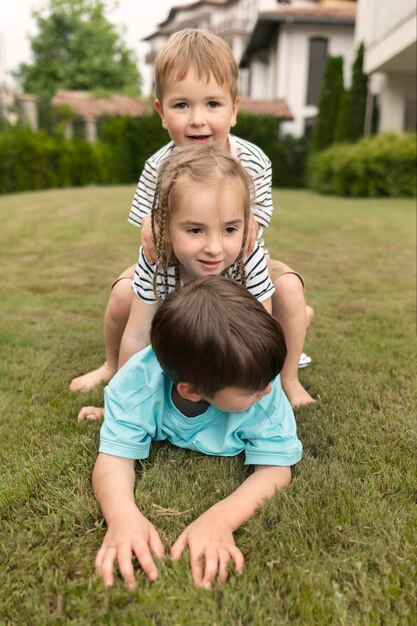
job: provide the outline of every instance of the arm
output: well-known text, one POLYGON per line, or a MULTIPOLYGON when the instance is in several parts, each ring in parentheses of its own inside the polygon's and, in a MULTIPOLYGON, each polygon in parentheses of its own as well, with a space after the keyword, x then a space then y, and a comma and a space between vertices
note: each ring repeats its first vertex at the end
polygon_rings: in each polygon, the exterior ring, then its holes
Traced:
POLYGON ((268 313, 272 315, 272 297, 271 297, 266 300, 262 301, 262 304, 268 313))
POLYGON ((153 303, 147 304, 134 295, 132 302, 128 321, 122 338, 119 357, 119 368, 126 363, 131 356, 145 347, 149 344, 149 336, 152 320, 159 304, 153 303))
POLYGON ((95 562, 96 568, 106 585, 112 585, 114 581, 113 570, 115 561, 118 562, 121 575, 131 588, 135 586, 135 576, 131 557, 135 555, 148 578, 153 581, 157 578, 158 572, 151 553, 159 557, 164 557, 164 549, 157 530, 140 512, 134 501, 134 486, 135 482, 134 461, 124 458, 112 456, 105 454, 99 454, 93 472, 93 486, 94 492, 108 526, 106 534, 101 547, 97 554, 95 562))
POLYGON ((291 471, 289 467, 259 465, 255 467, 254 473, 250 476, 230 495, 214 505, 188 526, 174 543, 171 549, 172 558, 179 559, 187 546, 189 547, 191 568, 194 582, 197 586, 210 588, 217 574, 221 582, 225 582, 227 578, 227 567, 231 558, 234 562, 237 573, 241 573, 243 569, 243 555, 235 544, 233 534, 241 525, 254 515, 256 511, 262 504, 264 499, 272 497, 278 489, 283 489, 291 483, 291 471), (200 558, 204 556, 204 564, 200 558))

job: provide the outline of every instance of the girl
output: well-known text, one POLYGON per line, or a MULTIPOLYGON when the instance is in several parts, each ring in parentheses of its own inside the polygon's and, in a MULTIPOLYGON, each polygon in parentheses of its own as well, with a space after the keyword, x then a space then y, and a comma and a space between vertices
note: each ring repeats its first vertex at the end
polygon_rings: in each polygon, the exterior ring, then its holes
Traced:
POLYGON ((246 170, 225 149, 212 146, 204 145, 177 148, 161 167, 152 210, 152 226, 158 260, 153 265, 148 262, 141 247, 132 286, 135 296, 121 344, 119 366, 123 365, 131 356, 149 344, 149 333, 152 319, 159 304, 170 291, 194 278, 216 274, 228 275, 241 283, 271 312, 271 297, 275 289, 269 277, 266 255, 257 244, 250 255, 244 256, 244 249, 250 216, 252 181, 246 170))

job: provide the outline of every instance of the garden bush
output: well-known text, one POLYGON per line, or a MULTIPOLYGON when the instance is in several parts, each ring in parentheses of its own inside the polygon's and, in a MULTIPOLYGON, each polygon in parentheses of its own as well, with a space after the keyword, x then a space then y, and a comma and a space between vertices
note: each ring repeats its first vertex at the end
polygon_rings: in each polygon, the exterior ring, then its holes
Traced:
POLYGON ((27 128, 12 128, 0 134, 0 193, 7 193, 56 187, 77 186, 95 183, 107 182, 109 175, 107 164, 108 160, 106 147, 98 145, 92 146, 83 140, 68 141, 62 138, 49 136, 44 132, 36 133, 27 128))
POLYGON ((312 156, 308 166, 308 181, 311 188, 322 193, 356 197, 395 196, 416 196, 416 134, 403 135, 385 134, 362 140, 354 144, 339 144, 312 156))
POLYGON ((267 115, 256 115, 246 112, 239 112, 236 127, 232 129, 232 133, 241 138, 256 144, 265 152, 272 162, 273 182, 274 187, 296 188, 305 187, 305 178, 307 147, 307 140, 303 138, 296 138, 289 135, 279 138, 278 133, 278 122, 275 116, 267 115))
MULTIPOLYGON (((0 132, 0 194, 57 187, 80 186, 88 184, 133 184, 137 182, 146 160, 169 140, 169 136, 162 126, 158 115, 154 113, 138 118, 120 116, 103 118, 99 124, 97 144, 92 145, 81 139, 66 140, 58 126, 53 124, 49 133, 44 130, 36 133, 27 128, 11 128, 0 132)), ((273 171, 273 186, 297 188, 305 186, 305 174, 307 147, 306 140, 290 137, 278 138, 278 122, 274 116, 258 116, 244 112, 239 114, 238 124, 233 131, 237 136, 257 144, 271 158, 273 171)))

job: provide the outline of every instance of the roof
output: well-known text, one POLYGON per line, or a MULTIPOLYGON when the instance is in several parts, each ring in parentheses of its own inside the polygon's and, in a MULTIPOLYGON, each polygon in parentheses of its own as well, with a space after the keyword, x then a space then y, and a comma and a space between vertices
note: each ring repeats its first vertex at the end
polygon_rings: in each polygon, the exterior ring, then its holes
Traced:
POLYGON ((274 21, 283 21, 290 22, 294 21, 301 22, 330 23, 341 22, 351 24, 355 22, 357 7, 356 2, 347 4, 333 5, 318 5, 314 7, 292 7, 288 5, 284 5, 273 10, 259 12, 259 19, 270 19, 274 21))
POLYGON ((198 0, 198 1, 180 5, 173 6, 170 10, 167 18, 162 22, 158 25, 163 27, 173 20, 176 14, 180 11, 192 9, 197 8, 200 6, 205 5, 210 6, 215 5, 215 6, 228 4, 232 0, 198 0))
MULTIPOLYGON (((150 98, 137 98, 117 94, 99 98, 93 96, 87 92, 71 90, 58 90, 54 96, 52 101, 54 105, 69 105, 75 114, 85 119, 91 119, 98 118, 104 115, 115 115, 135 117, 139 117, 153 112, 153 100, 150 98)), ((292 114, 287 104, 284 100, 253 100, 243 96, 240 101, 240 110, 249 112, 259 115, 272 115, 280 119, 293 119, 292 114)))
POLYGON ((345 3, 338 5, 328 4, 323 4, 312 7, 293 7, 289 5, 283 5, 272 10, 261 12, 258 14, 258 18, 247 44, 241 63, 241 67, 247 67, 249 56, 254 52, 267 48, 272 37, 276 33, 280 23, 289 25, 298 24, 331 24, 334 26, 349 26, 354 27, 356 17, 357 7, 356 2, 345 3))
POLYGON ((110 115, 120 115, 134 117, 139 117, 152 111, 153 107, 152 101, 146 98, 142 98, 116 94, 105 97, 95 97, 87 92, 70 90, 58 90, 55 94, 52 100, 54 105, 68 105, 79 116, 85 118, 97 118, 107 114, 110 115))
POLYGON ((170 10, 167 18, 158 24, 157 30, 141 40, 144 41, 149 41, 158 35, 171 34, 171 32, 168 26, 174 19, 177 13, 183 11, 197 8, 201 6, 207 5, 208 7, 213 6, 218 6, 227 5, 237 0, 197 0, 199 1, 173 6, 170 10))
POLYGON ((293 120, 293 115, 286 101, 281 99, 269 100, 257 100, 246 97, 241 97, 239 110, 243 112, 249 112, 258 115, 271 115, 283 120, 293 120))

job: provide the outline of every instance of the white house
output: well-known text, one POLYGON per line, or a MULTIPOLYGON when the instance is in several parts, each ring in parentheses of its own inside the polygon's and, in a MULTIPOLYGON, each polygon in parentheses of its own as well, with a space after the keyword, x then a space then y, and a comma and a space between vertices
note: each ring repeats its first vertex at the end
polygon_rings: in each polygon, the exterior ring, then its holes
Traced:
POLYGON ((198 27, 208 29, 226 39, 241 67, 240 92, 251 100, 285 102, 292 118, 281 121, 281 130, 285 133, 301 136, 312 127, 317 111, 316 105, 322 73, 327 55, 342 55, 345 63, 345 84, 349 85, 351 67, 354 57, 354 27, 356 11, 356 0, 201 0, 196 2, 174 6, 165 21, 159 24, 158 29, 147 38, 150 48, 147 58, 148 63, 153 63, 157 53, 172 33, 186 27, 198 27))
POLYGON ((273 10, 260 11, 241 61, 241 67, 249 67, 249 96, 254 97, 285 98, 293 114, 293 120, 281 124, 282 133, 298 136, 311 133, 317 113, 317 106, 322 76, 327 56, 341 56, 344 61, 344 80, 346 88, 350 85, 351 69, 355 54, 354 41, 354 27, 356 11, 356 2, 339 0, 331 2, 312 0, 292 0, 278 3, 273 10))
MULTIPOLYGON (((416 65, 417 13, 416 0, 358 0, 358 14, 355 35, 356 42, 363 41, 365 47, 364 70, 370 77, 369 86, 370 96, 376 96, 379 110, 379 132, 395 131, 397 132, 412 131, 416 129, 416 65)), ((367 126, 369 131, 373 98, 368 97, 367 126)))

